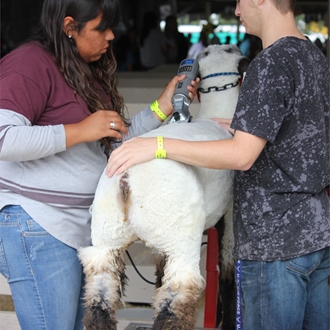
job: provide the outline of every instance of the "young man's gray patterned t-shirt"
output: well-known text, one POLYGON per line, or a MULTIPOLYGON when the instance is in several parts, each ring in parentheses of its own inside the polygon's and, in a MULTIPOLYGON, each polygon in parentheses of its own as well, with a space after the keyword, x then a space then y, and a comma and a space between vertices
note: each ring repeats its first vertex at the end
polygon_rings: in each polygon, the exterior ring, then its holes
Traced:
POLYGON ((238 258, 248 260, 283 260, 299 256, 330 246, 330 201, 324 189, 330 182, 329 149, 330 63, 327 59, 311 41, 291 37, 281 39, 260 53, 251 63, 242 87, 235 115, 231 126, 235 129, 267 139, 267 144, 254 165, 247 171, 236 171, 235 176, 235 202, 234 210, 235 254, 238 258))

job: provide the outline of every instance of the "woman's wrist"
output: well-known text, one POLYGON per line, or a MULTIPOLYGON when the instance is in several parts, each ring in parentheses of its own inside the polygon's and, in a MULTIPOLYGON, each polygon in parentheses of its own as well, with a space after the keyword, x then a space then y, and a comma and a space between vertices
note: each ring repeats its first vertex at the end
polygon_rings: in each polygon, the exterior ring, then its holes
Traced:
POLYGON ((158 101, 159 107, 162 111, 167 117, 171 115, 173 111, 173 106, 171 101, 165 100, 161 97, 156 101, 158 101))
POLYGON ((153 112, 160 121, 164 121, 172 112, 172 109, 168 111, 168 107, 164 106, 164 104, 159 104, 159 102, 160 101, 156 100, 154 102, 150 104, 151 111, 153 112), (167 110, 162 110, 165 109, 167 110))

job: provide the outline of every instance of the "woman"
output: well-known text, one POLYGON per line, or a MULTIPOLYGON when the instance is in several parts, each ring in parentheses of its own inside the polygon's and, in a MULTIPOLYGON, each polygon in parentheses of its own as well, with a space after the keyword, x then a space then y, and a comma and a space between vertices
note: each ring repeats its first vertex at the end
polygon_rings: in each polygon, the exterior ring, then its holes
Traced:
MULTIPOLYGON (((76 248, 90 244, 90 216, 88 210, 92 202, 98 179, 107 163, 107 156, 124 136, 134 136, 158 127, 164 118, 172 112, 171 98, 176 84, 182 78, 174 77, 151 110, 150 106, 131 119, 131 123, 124 118, 124 101, 117 91, 115 76, 116 65, 111 42, 114 38, 112 30, 119 21, 119 0, 45 0, 41 17, 40 29, 35 38, 3 58, 1 62, 0 141, 0 271, 8 279, 21 329, 50 329, 63 330, 82 329, 82 291, 83 283, 82 268, 76 254, 76 248)), ((192 98, 196 88, 189 87, 192 98)))

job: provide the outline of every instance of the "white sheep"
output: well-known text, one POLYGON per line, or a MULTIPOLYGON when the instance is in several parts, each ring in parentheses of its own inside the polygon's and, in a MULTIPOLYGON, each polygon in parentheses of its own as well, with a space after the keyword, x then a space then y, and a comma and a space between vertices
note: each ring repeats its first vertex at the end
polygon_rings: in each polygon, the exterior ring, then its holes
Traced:
MULTIPOLYGON (((225 227, 222 264, 224 274, 228 270, 232 274, 234 267, 231 251, 233 247, 232 222, 232 198, 233 170, 215 170, 191 166, 167 159, 157 159, 134 166, 124 174, 110 178, 103 173, 98 184, 92 208, 92 246, 80 249, 79 254, 86 275, 85 298, 86 310, 84 320, 86 330, 97 329, 117 329, 115 311, 121 306, 126 277, 123 257, 126 248, 139 239, 149 247, 156 249, 164 258, 166 266, 159 273, 161 286, 156 290, 154 300, 155 315, 153 329, 162 330, 172 329, 181 330, 192 330, 195 326, 195 307, 205 284, 199 268, 202 235, 204 230, 216 224, 220 218, 224 215, 225 227)), ((230 133, 208 118, 232 118, 238 99, 240 74, 239 67, 243 57, 236 46, 228 45, 213 45, 204 50, 197 58, 200 68, 201 83, 200 108, 196 118, 190 123, 171 123, 141 136, 148 137, 160 136, 190 140, 215 140, 232 138, 230 133)))

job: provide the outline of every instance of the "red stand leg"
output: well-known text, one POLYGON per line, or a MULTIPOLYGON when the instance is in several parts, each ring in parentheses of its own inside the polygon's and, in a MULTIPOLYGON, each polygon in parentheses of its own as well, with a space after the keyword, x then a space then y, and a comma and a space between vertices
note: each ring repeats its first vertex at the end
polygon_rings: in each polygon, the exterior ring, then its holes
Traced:
POLYGON ((216 328, 217 311, 218 293, 218 280, 219 274, 218 253, 218 234, 216 228, 209 228, 208 231, 207 256, 206 257, 206 283, 205 298, 204 321, 204 328, 216 328))

